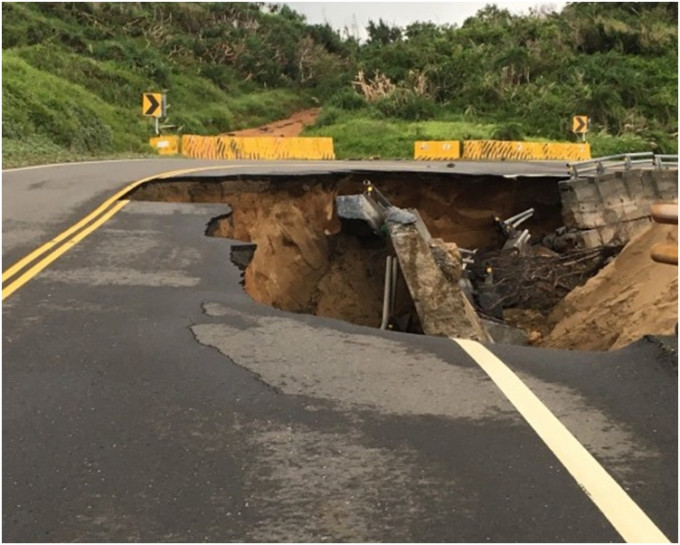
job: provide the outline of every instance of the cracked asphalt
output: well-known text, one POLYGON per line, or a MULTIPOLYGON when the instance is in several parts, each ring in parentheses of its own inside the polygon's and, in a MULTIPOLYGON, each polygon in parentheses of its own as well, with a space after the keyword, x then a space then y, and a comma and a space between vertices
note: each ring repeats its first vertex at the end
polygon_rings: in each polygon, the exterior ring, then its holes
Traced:
MULTIPOLYGON (((449 339, 382 332, 334 320, 282 312, 253 302, 240 288, 241 272, 229 261, 232 241, 203 236, 209 219, 225 213, 226 205, 132 202, 3 302, 3 540, 8 542, 193 541, 586 542, 621 541, 621 537, 557 459, 478 365, 449 339)), ((677 355, 647 339, 616 353, 571 353, 496 345, 490 348, 528 385, 671 540, 677 540, 677 355)), ((3 187, 3 268, 80 218, 123 184, 147 174, 151 167, 144 162, 112 179, 97 185, 90 172, 31 171, 31 181, 21 184, 19 172, 6 174, 3 187), (60 206, 35 196, 53 183, 71 188, 60 206), (30 187, 39 172, 45 185, 30 187)))

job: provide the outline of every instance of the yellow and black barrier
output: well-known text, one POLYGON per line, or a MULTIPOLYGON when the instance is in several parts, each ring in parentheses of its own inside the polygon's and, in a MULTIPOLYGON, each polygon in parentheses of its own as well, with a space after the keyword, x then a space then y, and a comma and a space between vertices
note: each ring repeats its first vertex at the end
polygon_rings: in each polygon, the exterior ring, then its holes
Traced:
POLYGON ((461 155, 461 146, 459 141, 416 141, 414 147, 414 159, 419 160, 453 160, 460 159, 461 155))
POLYGON ((274 160, 298 159, 307 160, 331 160, 335 158, 332 138, 324 137, 253 137, 183 135, 182 140, 182 154, 188 157, 207 159, 274 160))
POLYGON ((587 160, 591 158, 590 146, 586 143, 554 143, 484 140, 467 140, 462 142, 456 141, 416 141, 414 145, 414 160, 454 160, 458 159, 469 160, 553 160, 576 161, 587 160))
POLYGON ((463 141, 463 148, 462 159, 473 160, 557 160, 574 161, 587 160, 591 158, 590 147, 588 143, 554 143, 484 140, 463 141))
POLYGON ((161 155, 174 155, 179 153, 179 145, 180 143, 179 136, 175 135, 164 136, 154 137, 149 140, 149 144, 161 155))

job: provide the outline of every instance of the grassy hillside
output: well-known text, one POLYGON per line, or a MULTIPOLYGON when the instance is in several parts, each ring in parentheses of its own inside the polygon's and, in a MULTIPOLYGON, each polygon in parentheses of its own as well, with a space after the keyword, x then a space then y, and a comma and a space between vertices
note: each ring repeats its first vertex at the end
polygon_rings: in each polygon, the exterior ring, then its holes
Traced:
POLYGON ((147 91, 166 91, 171 105, 164 123, 174 125, 184 133, 216 134, 284 117, 297 109, 311 104, 310 97, 289 88, 266 89, 243 80, 235 73, 222 86, 200 72, 210 72, 198 58, 189 58, 177 63, 149 44, 144 34, 137 35, 114 32, 115 25, 134 22, 133 13, 121 12, 116 19, 92 6, 98 18, 78 20, 83 14, 81 5, 3 4, 3 167, 54 160, 67 160, 91 157, 149 154, 148 138, 153 135, 153 119, 141 116, 141 94, 147 91))
POLYGON ((148 153, 147 140, 152 135, 153 119, 141 116, 141 93, 149 91, 166 92, 171 106, 165 122, 181 133, 216 134, 280 119, 298 109, 321 104, 324 110, 316 126, 307 129, 306 134, 334 137, 338 157, 412 157, 414 139, 486 138, 567 141, 577 138, 569 132, 572 115, 590 115, 593 129, 588 136, 595 155, 645 150, 677 154, 677 3, 573 3, 558 14, 537 12, 522 17, 488 6, 460 26, 417 23, 404 28, 392 27, 380 20, 369 24, 366 44, 340 34, 326 25, 311 25, 288 7, 246 3, 39 3, 2 4, 3 76, 3 166, 79 158, 148 153))

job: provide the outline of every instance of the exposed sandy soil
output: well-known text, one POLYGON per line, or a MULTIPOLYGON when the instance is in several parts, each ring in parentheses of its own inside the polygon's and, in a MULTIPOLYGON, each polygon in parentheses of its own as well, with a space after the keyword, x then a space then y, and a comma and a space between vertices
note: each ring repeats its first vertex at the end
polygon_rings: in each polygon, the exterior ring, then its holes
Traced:
POLYGON ((551 313, 549 320, 556 325, 541 344, 548 347, 587 350, 600 350, 617 349, 648 334, 672 334, 678 319, 678 267, 656 263, 650 259, 650 251, 653 244, 659 242, 678 243, 677 226, 652 224, 650 228, 629 242, 620 255, 584 285, 573 290, 551 313))
POLYGON ((270 123, 259 127, 229 132, 228 135, 233 136, 263 136, 286 137, 292 137, 299 136, 304 128, 314 123, 322 108, 314 108, 297 112, 288 118, 270 123))
POLYGON ((261 193, 241 193, 230 195, 228 200, 233 209, 232 215, 215 223, 209 234, 256 243, 257 250, 245 272, 244 279, 246 291, 257 301, 290 311, 338 318, 360 324, 376 327, 380 322, 382 299, 382 269, 386 254, 384 247, 364 247, 356 238, 340 233, 340 223, 335 214, 334 196, 337 191, 329 191, 316 184, 294 194, 284 190, 261 193))

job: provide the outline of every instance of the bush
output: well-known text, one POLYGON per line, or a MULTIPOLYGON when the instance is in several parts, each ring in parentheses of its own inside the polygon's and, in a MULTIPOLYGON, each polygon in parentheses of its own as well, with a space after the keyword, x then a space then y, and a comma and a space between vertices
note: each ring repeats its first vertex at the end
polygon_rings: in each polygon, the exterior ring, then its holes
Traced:
POLYGON ((345 89, 338 92, 329 99, 328 104, 333 107, 348 111, 353 111, 358 110, 367 106, 365 98, 353 90, 351 89, 345 89))
POLYGON ((374 111, 378 112, 378 117, 403 119, 409 121, 420 121, 434 118, 437 110, 436 106, 432 100, 426 97, 417 95, 411 91, 399 90, 391 94, 374 102, 373 107, 374 111))
POLYGON ((324 127, 332 125, 337 124, 342 116, 342 111, 336 107, 324 107, 321 111, 314 124, 314 127, 324 127))
POLYGON ((496 127, 493 132, 491 138, 495 140, 510 141, 524 141, 523 129, 522 124, 511 122, 496 127))
POLYGON ((652 143, 637 135, 629 134, 625 134, 618 136, 613 136, 604 132, 589 135, 588 140, 591 147, 591 155, 594 157, 599 157, 629 153, 648 151, 652 151, 652 143))

